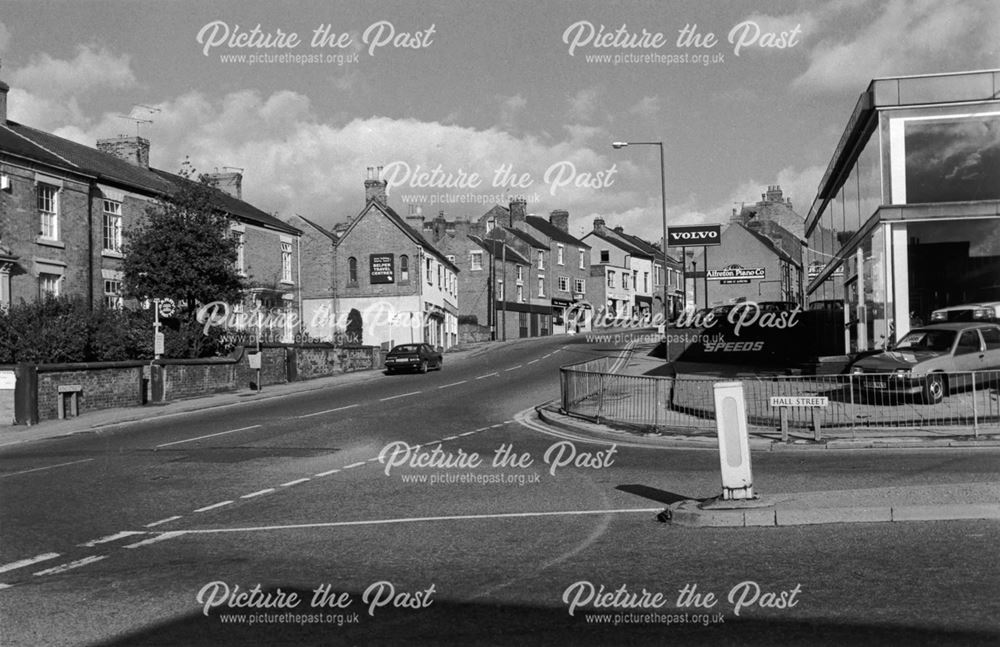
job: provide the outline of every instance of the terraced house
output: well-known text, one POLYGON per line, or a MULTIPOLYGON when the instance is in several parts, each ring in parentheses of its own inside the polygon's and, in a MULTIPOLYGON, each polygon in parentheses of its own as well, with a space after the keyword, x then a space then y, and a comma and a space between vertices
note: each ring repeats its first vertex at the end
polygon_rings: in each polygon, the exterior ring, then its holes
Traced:
MULTIPOLYGON (((7 85, 0 82, 0 285, 0 306, 36 299, 45 295, 77 295, 86 299, 91 307, 123 307, 121 266, 123 242, 129 227, 145 216, 147 206, 176 192, 188 179, 149 166, 150 140, 137 136, 121 136, 99 140, 96 149, 7 119, 7 85)), ((230 216, 232 234, 240 240, 238 268, 251 286, 246 305, 259 304, 297 315, 299 275, 298 246, 300 230, 242 200, 242 173, 231 172, 216 174, 215 205, 230 216)), ((295 333, 287 323, 280 335, 288 339, 295 333)))

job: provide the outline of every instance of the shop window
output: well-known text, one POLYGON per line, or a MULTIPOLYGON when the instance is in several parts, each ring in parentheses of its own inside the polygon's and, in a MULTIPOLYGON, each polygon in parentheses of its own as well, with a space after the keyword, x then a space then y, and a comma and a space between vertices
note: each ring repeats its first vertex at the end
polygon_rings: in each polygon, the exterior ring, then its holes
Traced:
MULTIPOLYGON (((1000 131, 1000 114, 981 115, 932 119, 900 119, 893 122, 893 130, 903 127, 904 157, 894 153, 892 163, 895 172, 901 162, 904 166, 905 186, 900 193, 907 204, 991 200, 1000 199, 1000 155, 991 143, 995 141, 995 134, 1000 131)), ((898 189, 894 186, 894 198, 898 189)))

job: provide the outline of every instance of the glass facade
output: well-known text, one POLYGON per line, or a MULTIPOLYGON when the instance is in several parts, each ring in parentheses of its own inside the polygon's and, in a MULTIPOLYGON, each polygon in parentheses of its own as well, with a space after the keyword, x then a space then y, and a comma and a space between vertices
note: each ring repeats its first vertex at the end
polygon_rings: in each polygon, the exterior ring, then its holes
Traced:
POLYGON ((1000 101, 996 100, 1000 70, 946 75, 875 80, 860 98, 822 182, 805 226, 809 246, 805 254, 808 301, 844 299, 845 303, 845 350, 852 352, 882 348, 914 326, 929 322, 933 309, 974 302, 1000 301, 1000 154, 1000 101))

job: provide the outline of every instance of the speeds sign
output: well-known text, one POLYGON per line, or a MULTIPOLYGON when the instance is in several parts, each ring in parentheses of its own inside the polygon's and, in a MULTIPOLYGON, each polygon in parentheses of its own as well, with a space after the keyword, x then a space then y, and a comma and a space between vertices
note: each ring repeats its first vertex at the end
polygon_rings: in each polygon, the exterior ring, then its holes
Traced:
POLYGON ((668 245, 672 247, 687 246, 717 246, 721 244, 721 224, 707 224, 705 225, 696 225, 668 227, 667 233, 668 245))

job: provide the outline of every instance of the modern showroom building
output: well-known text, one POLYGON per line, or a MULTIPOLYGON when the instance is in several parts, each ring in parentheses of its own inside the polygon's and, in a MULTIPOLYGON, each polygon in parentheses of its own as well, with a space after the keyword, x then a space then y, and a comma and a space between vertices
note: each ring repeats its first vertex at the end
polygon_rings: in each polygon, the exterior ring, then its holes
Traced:
POLYGON ((813 267, 806 290, 808 300, 845 299, 849 351, 876 349, 908 332, 912 322, 929 322, 931 310, 963 303, 1000 300, 1000 70, 876 79, 862 93, 825 173, 806 220, 806 265, 813 267))

